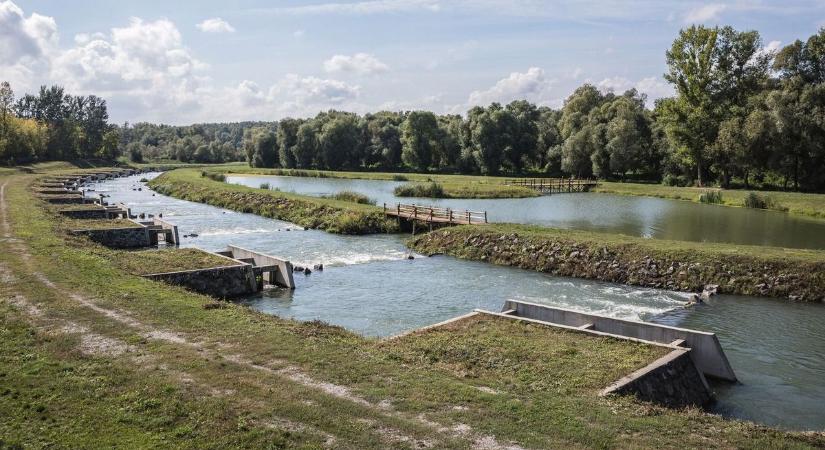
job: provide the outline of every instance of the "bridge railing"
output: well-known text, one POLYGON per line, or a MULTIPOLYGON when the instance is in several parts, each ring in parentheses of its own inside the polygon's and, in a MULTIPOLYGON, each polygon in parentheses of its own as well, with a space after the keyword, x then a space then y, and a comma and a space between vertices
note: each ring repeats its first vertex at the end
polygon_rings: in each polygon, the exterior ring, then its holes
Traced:
POLYGON ((487 215, 486 211, 482 212, 465 210, 456 210, 449 208, 445 208, 430 206, 424 206, 412 204, 403 204, 399 203, 392 207, 384 203, 384 213, 401 217, 428 222, 435 222, 463 224, 487 223, 487 215))
POLYGON ((590 179, 581 179, 547 178, 527 178, 523 179, 507 179, 503 181, 505 185, 519 186, 533 189, 558 191, 571 190, 578 190, 587 187, 589 188, 598 184, 596 180, 590 179))

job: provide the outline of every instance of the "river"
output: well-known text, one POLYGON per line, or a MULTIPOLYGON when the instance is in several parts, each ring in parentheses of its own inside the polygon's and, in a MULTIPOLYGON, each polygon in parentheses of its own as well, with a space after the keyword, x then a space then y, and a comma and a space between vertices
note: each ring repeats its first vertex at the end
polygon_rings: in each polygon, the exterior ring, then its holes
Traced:
MULTIPOLYGON (((718 399, 713 411, 735 417, 792 429, 825 429, 825 344, 819 331, 825 320, 825 305, 792 304, 782 300, 719 295, 707 304, 687 310, 681 307, 687 296, 675 292, 545 275, 540 273, 441 256, 408 260, 403 235, 341 236, 314 230, 302 230, 294 224, 162 196, 145 189, 137 191, 139 177, 156 177, 156 173, 99 182, 95 190, 109 194, 111 202, 126 202, 134 213, 163 213, 164 218, 178 225, 181 236, 197 233, 196 238, 184 238, 182 246, 222 251, 228 243, 280 256, 302 265, 325 264, 325 270, 307 276, 296 274, 296 290, 272 289, 239 301, 257 310, 300 320, 323 320, 368 336, 387 336, 454 317, 477 308, 499 310, 506 299, 518 299, 623 318, 644 320, 716 332, 741 383, 733 384, 714 384, 718 399)), ((363 180, 320 180, 346 184, 346 189, 356 190, 353 185, 374 183, 363 180)), ((286 185, 281 189, 318 195, 322 193, 315 183, 316 190, 304 191, 301 185, 286 185)), ((556 202, 575 197, 582 199, 595 194, 566 194, 552 197, 556 202)), ((511 202, 532 202, 538 199, 518 199, 511 202)), ((685 202, 672 202, 689 206, 706 207, 685 202)), ((746 214, 759 211, 729 209, 746 214)))
POLYGON ((802 248, 825 249, 825 220, 793 216, 785 212, 700 204, 686 201, 595 193, 561 194, 519 199, 455 199, 399 198, 394 196, 393 188, 404 183, 394 181, 250 175, 232 175, 227 177, 227 182, 258 188, 263 183, 268 183, 270 188, 316 196, 329 195, 346 190, 362 193, 379 204, 394 205, 398 202, 449 207, 459 210, 487 211, 489 221, 540 225, 554 227, 608 232, 650 238, 802 248))

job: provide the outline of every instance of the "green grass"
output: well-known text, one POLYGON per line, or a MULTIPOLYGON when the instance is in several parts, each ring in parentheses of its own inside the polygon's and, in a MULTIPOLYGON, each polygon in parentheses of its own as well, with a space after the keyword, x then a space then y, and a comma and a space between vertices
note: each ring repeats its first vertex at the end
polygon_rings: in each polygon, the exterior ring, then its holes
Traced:
POLYGON ((129 273, 137 275, 192 270, 237 265, 238 263, 215 254, 194 248, 184 249, 166 249, 135 251, 116 251, 115 262, 119 268, 129 273))
POLYGON ((141 225, 126 219, 77 219, 66 217, 57 218, 64 230, 85 230, 98 229, 121 228, 139 228, 141 225))
POLYGON ((700 292, 705 284, 717 284, 721 293, 798 298, 802 300, 822 302, 825 298, 825 251, 711 243, 704 243, 700 246, 690 242, 639 238, 616 234, 509 224, 492 224, 480 226, 464 226, 434 231, 414 238, 408 243, 414 250, 426 254, 444 253, 461 258, 483 261, 565 276, 600 280, 642 286, 700 292))
POLYGON ((444 195, 451 198, 521 198, 539 196, 537 192, 523 187, 504 185, 505 177, 462 175, 372 172, 326 171, 312 170, 251 168, 245 165, 237 164, 228 164, 208 168, 204 170, 239 175, 270 175, 331 178, 381 180, 392 181, 408 181, 416 183, 428 183, 435 182, 443 187, 444 195))
POLYGON ((348 234, 365 234, 397 231, 397 223, 386 218, 381 208, 372 205, 340 200, 305 196, 284 192, 258 189, 215 181, 192 169, 178 169, 161 175, 150 182, 149 187, 163 194, 187 200, 205 203, 216 206, 292 222, 306 228, 319 228, 333 233, 348 234))
POLYGON ((825 446, 824 435, 785 432, 689 410, 668 410, 624 398, 601 399, 593 392, 605 382, 655 356, 649 347, 568 333, 533 325, 495 320, 483 321, 453 333, 437 331, 383 343, 316 322, 302 323, 270 316, 231 304, 219 309, 206 309, 212 299, 126 273, 115 264, 120 253, 82 241, 66 241, 47 210, 31 207, 30 176, 16 176, 6 191, 13 233, 31 254, 25 258, 7 241, 0 258, 4 282, 0 284, 0 340, 0 412, 0 436, 6 445, 82 447, 297 448, 411 448, 417 442, 429 442, 435 448, 469 448, 482 435, 494 435, 500 443, 513 442, 528 448, 808 448, 825 446), (128 344, 133 350, 120 355, 87 353, 80 332, 64 330, 60 322, 68 320, 92 333, 128 344), (328 384, 335 383, 370 403, 353 402, 278 374, 287 367, 328 384), (149 337, 134 322, 148 329, 164 330, 198 344, 197 348, 149 337), (465 437, 436 430, 418 418, 438 422, 447 428, 464 424, 473 430, 465 437), (38 307, 38 316, 25 316, 25 309, 10 305, 20 295, 38 307), (96 310, 80 304, 70 293, 79 293, 94 302, 96 310), (260 371, 237 361, 249 360, 274 371, 260 371), (53 289, 40 281, 43 275, 59 286, 53 289), (124 325, 105 310, 128 318, 124 325))
MULTIPOLYGON (((820 194, 774 191, 755 191, 728 189, 719 189, 723 205, 730 206, 743 207, 748 196, 753 193, 772 198, 773 202, 770 208, 796 215, 820 218, 825 218, 825 194, 820 194)), ((602 182, 592 191, 623 195, 644 196, 700 202, 700 198, 707 190, 706 188, 686 187, 676 187, 653 184, 602 182)))
POLYGON ((417 197, 440 198, 446 198, 450 197, 442 185, 436 182, 429 182, 425 183, 411 183, 398 186, 394 189, 394 195, 401 197, 417 197))
POLYGON ((371 199, 365 195, 357 192, 345 190, 324 198, 329 198, 337 200, 361 204, 372 205, 376 202, 372 199, 371 199))

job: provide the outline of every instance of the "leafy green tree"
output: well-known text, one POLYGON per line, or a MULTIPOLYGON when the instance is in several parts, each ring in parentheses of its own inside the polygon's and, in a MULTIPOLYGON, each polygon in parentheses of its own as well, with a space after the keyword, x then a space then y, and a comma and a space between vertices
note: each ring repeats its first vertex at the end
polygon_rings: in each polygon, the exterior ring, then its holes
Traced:
POLYGON ((352 161, 356 156, 360 142, 360 129, 357 117, 352 114, 335 114, 332 119, 325 123, 321 129, 319 140, 320 157, 322 165, 326 168, 335 170, 345 168, 349 168, 352 161))
POLYGON ((289 118, 285 118, 279 122, 277 133, 279 153, 279 160, 281 167, 288 168, 294 168, 296 164, 294 153, 294 148, 297 142, 297 130, 301 124, 300 120, 289 118))
POLYGON ((318 141, 316 125, 313 121, 308 121, 303 123, 298 127, 296 139, 296 143, 293 150, 295 160, 297 168, 308 168, 312 166, 313 162, 317 157, 318 149, 318 141))
POLYGON ((438 140, 438 132, 439 128, 437 118, 432 112, 424 111, 412 111, 406 118, 401 127, 402 160, 407 165, 415 170, 424 171, 429 170, 438 140))

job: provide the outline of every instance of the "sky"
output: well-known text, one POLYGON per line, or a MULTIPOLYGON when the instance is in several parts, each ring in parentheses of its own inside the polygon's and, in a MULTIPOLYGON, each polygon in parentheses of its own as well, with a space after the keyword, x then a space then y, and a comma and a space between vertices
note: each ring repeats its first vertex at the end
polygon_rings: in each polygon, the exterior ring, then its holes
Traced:
POLYGON ((73 94, 94 94, 106 98, 112 122, 147 122, 181 124, 308 117, 327 109, 365 112, 424 109, 440 113, 463 113, 472 106, 523 99, 557 108, 580 84, 592 83, 604 91, 622 92, 633 87, 648 95, 649 102, 673 93, 663 76, 666 70, 665 53, 681 28, 695 24, 730 25, 739 30, 759 30, 766 49, 777 49, 798 39, 805 40, 825 24, 825 0, 702 2, 661 0, 595 1, 488 0, 236 1, 50 1, 0 0, 0 79, 10 81, 17 97, 42 85, 60 84, 73 94))

